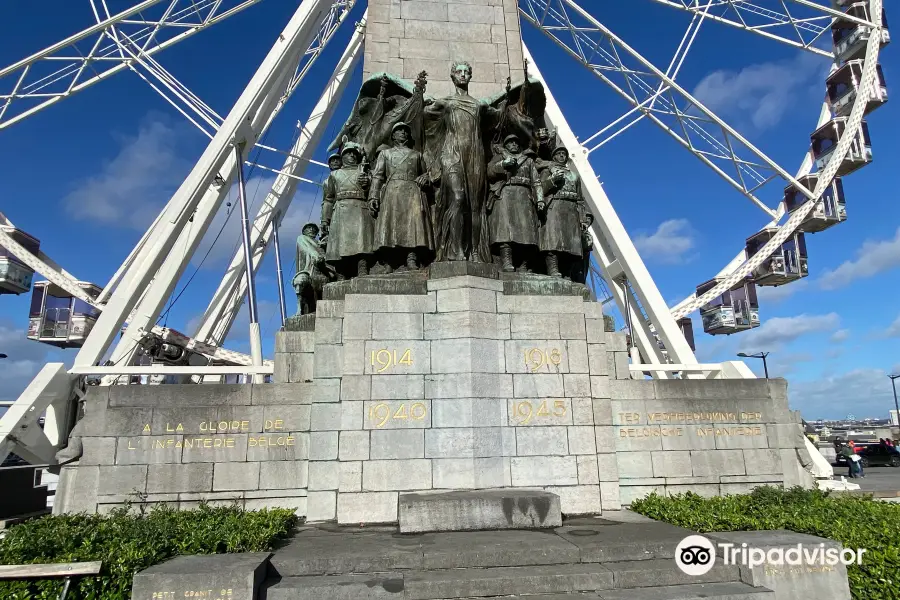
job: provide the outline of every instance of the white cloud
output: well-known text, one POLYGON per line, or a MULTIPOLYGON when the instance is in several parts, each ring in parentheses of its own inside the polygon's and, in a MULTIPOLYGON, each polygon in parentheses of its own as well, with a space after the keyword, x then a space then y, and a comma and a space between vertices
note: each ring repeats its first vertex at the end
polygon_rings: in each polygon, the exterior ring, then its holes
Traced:
POLYGON ((900 227, 892 239, 886 240, 866 240, 856 252, 856 259, 846 261, 833 270, 824 272, 818 281, 820 287, 829 290, 843 287, 857 280, 871 277, 900 266, 900 227))
POLYGON ((820 82, 827 71, 827 64, 816 56, 806 53, 799 53, 796 58, 785 61, 760 63, 748 66, 739 71, 719 70, 704 77, 694 90, 693 95, 708 108, 722 117, 730 118, 739 130, 752 128, 758 132, 775 127, 792 107, 796 106, 798 98, 809 94, 811 82, 820 82))
POLYGON ((805 289, 808 285, 807 279, 800 279, 784 285, 774 286, 757 286, 757 292, 759 300, 763 303, 771 303, 775 304, 783 301, 797 293, 805 289))
POLYGON ((887 329, 883 332, 883 337, 889 338, 900 337, 900 316, 898 316, 887 329))
POLYGON ((791 342, 802 336, 809 334, 836 330, 840 324, 840 318, 835 312, 823 315, 811 315, 803 314, 791 317, 777 317, 766 320, 760 327, 745 334, 739 345, 747 352, 751 351, 766 350, 791 342))
POLYGON ((823 418, 843 418, 852 413, 856 418, 866 417, 887 418, 889 408, 893 406, 893 397, 889 380, 884 370, 864 368, 858 369, 835 375, 825 376, 815 380, 794 383, 789 387, 791 404, 796 408, 800 409, 806 419, 823 418))
POLYGON ((836 343, 840 343, 847 340, 850 336, 850 329, 840 329, 832 334, 829 338, 831 342, 836 343))
POLYGON ((685 254, 695 247, 695 233, 686 219, 670 219, 661 223, 653 234, 638 234, 634 239, 634 243, 643 258, 666 264, 677 264, 687 261, 685 254))
POLYGON ((9 320, 2 320, 0 324, 0 352, 7 354, 8 358, 0 360, 0 400, 15 400, 37 373, 46 363, 52 361, 71 362, 75 354, 59 351, 38 342, 27 339, 24 330, 16 328, 9 320))
POLYGON ((187 126, 179 122, 172 124, 164 115, 150 114, 141 123, 137 135, 132 137, 118 136, 119 152, 95 174, 76 182, 73 189, 62 201, 68 216, 78 220, 88 220, 107 225, 143 230, 147 228, 189 172, 192 163, 183 155, 184 136, 190 132, 187 126))

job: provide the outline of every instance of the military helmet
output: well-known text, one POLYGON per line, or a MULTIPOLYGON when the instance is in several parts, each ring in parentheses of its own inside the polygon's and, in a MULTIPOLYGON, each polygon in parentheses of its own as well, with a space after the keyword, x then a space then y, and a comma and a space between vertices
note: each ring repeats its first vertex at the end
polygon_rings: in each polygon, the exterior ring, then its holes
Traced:
POLYGON ((364 152, 362 146, 354 142, 350 141, 346 141, 342 146, 340 153, 342 157, 346 152, 355 151, 360 159, 364 156, 364 152))
POLYGON ((310 229, 314 230, 314 237, 318 235, 320 231, 320 229, 318 225, 312 222, 311 222, 304 225, 301 231, 303 233, 310 229))
POLYGON ((399 129, 405 129, 409 135, 411 132, 411 127, 405 122, 401 121, 397 123, 392 127, 391 134, 392 134, 399 129))
POLYGON ((503 143, 504 147, 509 141, 515 141, 521 145, 521 141, 520 141, 518 136, 514 134, 509 134, 504 138, 503 143))
POLYGON ((328 162, 331 162, 332 159, 341 159, 341 155, 339 152, 335 152, 328 156, 328 162))

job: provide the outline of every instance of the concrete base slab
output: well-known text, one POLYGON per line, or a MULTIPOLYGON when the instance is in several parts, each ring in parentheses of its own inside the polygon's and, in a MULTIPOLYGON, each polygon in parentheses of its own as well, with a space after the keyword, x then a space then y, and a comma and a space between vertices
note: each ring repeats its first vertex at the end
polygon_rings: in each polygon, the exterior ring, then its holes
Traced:
POLYGON ((525 529, 559 527, 562 523, 559 496, 548 492, 526 490, 502 489, 431 493, 401 494, 399 502, 399 523, 401 533, 511 529, 525 529))
POLYGON ((156 600, 160 598, 174 598, 199 597, 200 591, 215 590, 230 600, 256 600, 258 592, 265 578, 270 553, 239 553, 196 556, 179 556, 139 572, 134 577, 131 599, 136 600, 156 600))

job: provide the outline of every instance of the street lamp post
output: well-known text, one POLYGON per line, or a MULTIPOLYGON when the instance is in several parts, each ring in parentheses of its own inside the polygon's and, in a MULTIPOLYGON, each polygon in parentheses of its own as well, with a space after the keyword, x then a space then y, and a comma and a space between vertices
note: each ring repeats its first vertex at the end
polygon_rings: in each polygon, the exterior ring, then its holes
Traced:
POLYGON ((757 358, 762 359, 764 368, 765 378, 768 379, 769 377, 767 367, 766 357, 771 353, 767 352, 761 352, 754 354, 749 355, 742 352, 737 354, 738 357, 749 358, 757 358))
POLYGON ((893 393, 895 402, 895 407, 898 423, 898 427, 900 427, 900 406, 898 406, 898 399, 896 387, 896 383, 895 382, 897 378, 900 378, 900 374, 895 374, 891 375, 888 375, 892 382, 893 393))

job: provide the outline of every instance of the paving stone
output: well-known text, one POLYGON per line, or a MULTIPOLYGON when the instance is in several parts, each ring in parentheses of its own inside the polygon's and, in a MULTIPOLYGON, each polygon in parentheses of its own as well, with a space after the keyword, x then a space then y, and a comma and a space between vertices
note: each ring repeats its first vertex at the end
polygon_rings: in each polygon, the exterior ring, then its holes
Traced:
POLYGON ((515 457, 510 459, 512 485, 518 487, 527 486, 574 485, 578 484, 577 469, 577 462, 575 456, 529 456, 527 457, 515 457))
POLYGON ((97 494, 101 495, 142 493, 146 491, 148 465, 140 465, 126 466, 120 465, 118 466, 100 466, 97 494))
POLYGON ((309 435, 309 460, 332 460, 338 458, 338 431, 330 431, 320 432, 312 431, 309 435))
POLYGON ((259 478, 259 488, 264 490, 307 488, 308 470, 307 461, 266 461, 260 463, 259 478))
POLYGON ((371 435, 371 452, 370 456, 371 460, 382 459, 392 459, 425 458, 425 431, 420 429, 395 429, 393 430, 372 430, 371 435))
POLYGON ((339 438, 339 451, 338 456, 341 461, 347 461, 368 460, 370 457, 370 442, 369 431, 364 430, 362 431, 341 431, 339 438))
POLYGON ((430 489, 432 485, 431 461, 426 459, 406 459, 402 460, 371 460, 363 464, 363 491, 390 491, 417 490, 430 489))
MULTIPOLYGON (((474 567, 519 566, 566 563, 579 561, 578 548, 556 536, 549 535, 542 531, 512 530, 503 530, 430 533, 422 535, 425 569, 448 569, 474 567)), ((543 598, 539 600, 551 600, 543 598)))
POLYGON ((159 590, 169 589, 190 590, 227 590, 234 600, 248 600, 253 598, 265 579, 270 552, 249 553, 179 556, 148 568, 135 574, 130 597, 134 600, 157 600, 160 596, 159 590))
POLYGON ((565 455, 569 454, 566 427, 548 426, 550 427, 524 427, 516 428, 516 447, 518 456, 538 456, 565 455))
MULTIPOLYGON (((487 490, 400 494, 399 524, 401 533, 413 533, 443 531, 459 531, 557 527, 562 523, 559 508, 559 498, 554 494, 540 491, 508 490, 487 490)), ((429 544, 430 539, 426 539, 424 543, 429 544)))
POLYGON ((407 597, 415 599, 458 598, 491 596, 573 592, 584 590, 608 589, 613 587, 613 573, 593 565, 548 565, 517 567, 503 567, 457 570, 415 572, 404 578, 404 586, 407 597))
POLYGON ((372 318, 372 339, 417 340, 423 339, 424 335, 423 315, 416 313, 373 313, 372 318))
POLYGON ((259 482, 260 462, 242 462, 240 463, 217 463, 214 468, 213 475, 213 491, 220 491, 243 490, 252 489, 254 490, 259 488, 259 482))
POLYGON ((147 475, 147 493, 198 492, 210 492, 213 488, 213 463, 196 463, 194 464, 162 464, 150 465, 147 475))
POLYGON ((587 515, 600 514, 602 509, 601 504, 600 490, 598 485, 578 485, 574 486, 551 486, 544 489, 559 496, 562 514, 568 517, 579 515, 587 515))

